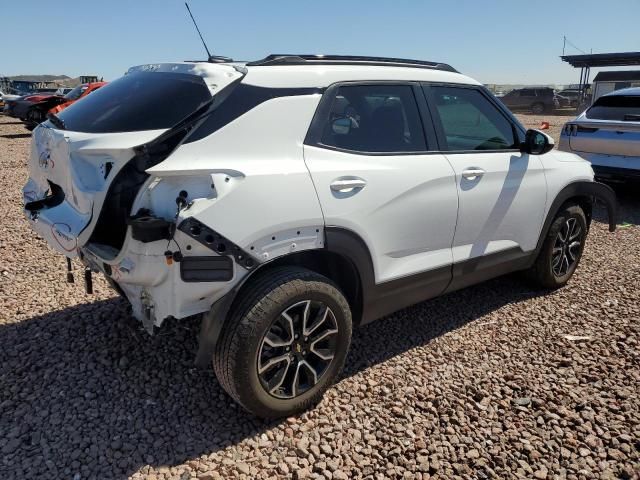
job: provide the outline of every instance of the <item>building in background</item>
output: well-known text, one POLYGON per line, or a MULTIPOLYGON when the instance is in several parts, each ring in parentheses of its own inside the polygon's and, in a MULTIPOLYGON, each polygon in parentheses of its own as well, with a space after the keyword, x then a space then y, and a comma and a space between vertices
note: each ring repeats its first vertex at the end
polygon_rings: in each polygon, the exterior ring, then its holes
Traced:
POLYGON ((597 74, 593 80, 592 95, 592 101, 596 100, 601 96, 616 90, 633 87, 640 87, 640 70, 633 70, 629 71, 604 71, 597 74))

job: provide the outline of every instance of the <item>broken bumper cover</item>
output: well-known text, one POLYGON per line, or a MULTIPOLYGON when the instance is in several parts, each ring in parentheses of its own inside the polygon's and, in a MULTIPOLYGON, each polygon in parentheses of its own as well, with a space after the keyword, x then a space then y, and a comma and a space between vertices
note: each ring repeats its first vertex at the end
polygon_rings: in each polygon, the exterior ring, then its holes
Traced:
MULTIPOLYGON (((183 318, 208 311, 213 303, 231 289, 240 274, 228 258, 209 253, 209 258, 229 260, 223 276, 212 281, 211 277, 200 278, 203 273, 201 264, 196 265, 196 272, 190 271, 190 262, 167 261, 167 239, 150 242, 141 242, 128 235, 122 250, 113 260, 106 260, 107 256, 100 245, 85 244, 83 231, 91 221, 92 213, 82 214, 66 200, 65 193, 57 185, 50 183, 49 195, 45 194, 31 178, 25 186, 23 193, 25 215, 33 229, 57 252, 71 258, 79 257, 84 265, 96 272, 103 273, 111 283, 117 285, 119 291, 125 295, 131 304, 134 316, 140 320, 148 331, 152 333, 154 325, 159 327, 167 317, 183 318)), ((191 239, 178 230, 175 240, 184 246, 191 239)))
POLYGON ((32 227, 50 246, 58 252, 70 258, 78 256, 79 235, 91 219, 91 213, 82 213, 77 210, 65 199, 65 195, 61 188, 54 184, 50 184, 50 195, 43 195, 38 193, 38 185, 30 178, 23 190, 24 212, 32 227))

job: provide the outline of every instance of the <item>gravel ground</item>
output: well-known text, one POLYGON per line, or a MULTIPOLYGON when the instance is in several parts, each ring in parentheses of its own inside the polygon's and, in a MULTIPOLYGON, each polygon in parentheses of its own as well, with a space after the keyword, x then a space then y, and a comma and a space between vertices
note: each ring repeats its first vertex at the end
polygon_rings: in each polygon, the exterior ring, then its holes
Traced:
POLYGON ((526 128, 540 129, 542 122, 549 122, 549 129, 544 131, 552 137, 554 138, 556 146, 559 141, 561 128, 566 122, 575 118, 575 115, 569 116, 561 114, 545 114, 541 115, 525 114, 516 114, 516 116, 526 128))
MULTIPOLYGON (((0 118, 0 217, 0 461, 0 479, 52 478, 75 479, 96 478, 203 479, 234 478, 545 478, 590 479, 637 478, 640 471, 640 361, 639 346, 640 292, 640 196, 631 192, 622 198, 622 228, 610 235, 598 210, 582 262, 570 285, 556 292, 533 291, 516 277, 501 278, 405 310, 356 331, 344 375, 317 408, 298 417, 265 423, 244 413, 223 393, 211 370, 201 371, 192 366, 198 324, 194 321, 166 323, 156 337, 148 337, 102 280, 96 279, 94 296, 85 296, 81 285, 65 284, 65 262, 32 233, 21 216, 20 189, 26 178, 25 160, 29 139, 25 129, 6 118, 0 118)), ((528 125, 536 125, 541 118, 523 117, 528 125)))

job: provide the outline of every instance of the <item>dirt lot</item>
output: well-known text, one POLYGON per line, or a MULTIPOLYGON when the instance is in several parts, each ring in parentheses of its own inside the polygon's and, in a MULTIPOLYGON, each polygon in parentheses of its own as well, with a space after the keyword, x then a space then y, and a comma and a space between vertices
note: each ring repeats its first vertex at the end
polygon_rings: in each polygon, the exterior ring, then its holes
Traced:
POLYGON ((542 122, 549 122, 549 129, 544 131, 555 139, 556 146, 559 141, 561 128, 566 122, 575 118, 575 115, 568 116, 561 114, 545 114, 541 115, 525 114, 516 114, 521 123, 527 128, 540 129, 542 122))
MULTIPOLYGON (((168 323, 150 339, 101 279, 96 281, 94 296, 85 296, 77 274, 75 285, 65 284, 65 264, 28 227, 21 214, 20 189, 25 180, 29 135, 20 125, 0 117, 0 441, 0 479, 52 478, 76 479, 95 478, 203 479, 232 478, 479 478, 594 479, 634 478, 640 471, 640 196, 636 193, 622 197, 621 228, 608 234, 601 211, 597 211, 582 262, 570 285, 556 292, 535 291, 514 276, 495 280, 405 310, 357 331, 343 377, 316 409, 298 417, 266 423, 246 415, 223 393, 210 369, 204 372, 191 366, 196 344, 197 321, 168 323)), ((528 126, 538 126, 540 118, 521 116, 528 126)), ((555 137, 563 119, 551 116, 555 137)))

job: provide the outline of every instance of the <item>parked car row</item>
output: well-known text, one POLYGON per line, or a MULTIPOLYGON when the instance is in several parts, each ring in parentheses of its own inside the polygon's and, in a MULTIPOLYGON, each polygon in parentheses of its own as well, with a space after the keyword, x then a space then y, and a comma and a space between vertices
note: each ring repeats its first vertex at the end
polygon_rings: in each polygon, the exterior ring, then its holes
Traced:
POLYGON ((507 107, 513 111, 529 111, 535 114, 541 114, 551 112, 557 109, 564 108, 576 108, 580 103, 580 94, 579 90, 567 89, 557 92, 553 89, 549 87, 536 87, 534 88, 520 88, 512 90, 506 94, 496 95, 507 107))
POLYGON ((22 120, 28 130, 32 130, 40 123, 46 120, 49 114, 57 114, 75 102, 79 100, 105 85, 107 82, 94 82, 92 83, 82 84, 74 88, 60 88, 53 93, 38 93, 21 96, 5 97, 3 110, 4 114, 22 120))

